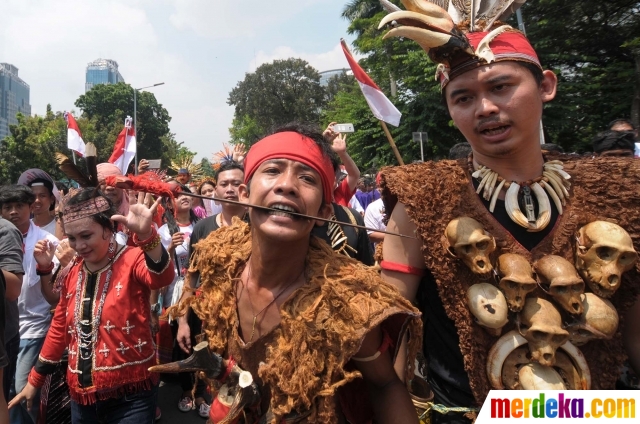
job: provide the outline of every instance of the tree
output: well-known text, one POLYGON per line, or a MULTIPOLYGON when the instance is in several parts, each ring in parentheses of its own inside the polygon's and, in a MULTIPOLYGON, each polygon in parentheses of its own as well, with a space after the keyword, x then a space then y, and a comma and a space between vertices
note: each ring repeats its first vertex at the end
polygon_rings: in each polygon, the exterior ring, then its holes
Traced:
MULTIPOLYGON (((108 85, 102 84, 95 86, 76 100, 75 105, 82 109, 83 116, 90 120, 95 130, 91 137, 84 136, 85 142, 93 142, 98 149, 99 161, 104 163, 112 153, 117 136, 121 132, 126 116, 134 116, 134 90, 129 84, 121 83, 108 85)), ((171 162, 174 146, 170 145, 175 141, 174 137, 169 131, 169 123, 171 119, 168 112, 156 99, 153 93, 147 92, 137 92, 137 145, 139 158, 161 158, 166 165, 171 162)))
POLYGON ((244 115, 240 117, 234 117, 231 128, 229 130, 231 137, 231 144, 239 144, 241 143, 249 146, 258 141, 262 137, 265 132, 257 123, 255 120, 248 115, 244 115))
MULTIPOLYGON (((0 184, 16 184, 21 173, 30 168, 39 168, 49 173, 55 179, 62 177, 62 173, 58 170, 54 152, 66 150, 66 125, 61 112, 53 113, 49 104, 45 117, 37 116, 26 116, 19 113, 17 117, 18 123, 10 126, 10 135, 4 139, 0 148, 0 184)), ((78 125, 86 125, 84 121, 80 120, 78 125)))
MULTIPOLYGON (((349 33, 357 36, 354 42, 355 50, 366 56, 359 63, 403 114, 399 128, 388 127, 406 164, 420 159, 420 146, 412 141, 412 132, 428 132, 430 141, 425 145, 425 158, 433 159, 446 156, 450 147, 463 139, 451 124, 438 87, 434 82, 435 67, 417 44, 397 39, 382 40, 383 31, 377 29, 378 24, 385 14, 378 0, 353 0, 344 8, 342 16, 350 20, 349 33), (392 87, 397 95, 392 96, 392 87)), ((341 85, 322 115, 324 124, 333 121, 348 121, 354 124, 356 132, 347 138, 349 152, 362 170, 398 164, 379 122, 374 118, 356 82, 341 85)))
MULTIPOLYGON (((589 151, 591 138, 614 118, 631 116, 636 125, 640 124, 640 23, 640 3, 636 0, 615 0, 606 2, 586 0, 577 3, 566 0, 540 0, 526 3, 523 9, 527 33, 545 68, 552 69, 558 74, 560 82, 557 98, 545 106, 543 122, 552 142, 562 145, 568 151, 589 151)), ((378 0, 351 0, 343 10, 342 16, 350 21, 348 32, 356 37, 354 41, 355 50, 366 56, 359 62, 404 115, 399 128, 389 128, 406 163, 419 158, 419 145, 411 141, 411 132, 427 132, 430 140, 425 147, 425 158, 434 159, 445 157, 452 144, 465 141, 450 119, 438 85, 434 82, 435 66, 415 42, 395 38, 381 40, 385 30, 376 29, 384 13, 378 0), (393 83, 397 84, 397 96, 391 97, 393 83)), ((360 166, 368 167, 374 164, 396 164, 385 137, 360 100, 348 98, 357 94, 351 86, 337 92, 322 115, 325 123, 340 117, 352 120, 357 132, 348 138, 349 148, 360 166)), ((508 22, 517 28, 515 16, 508 22)))
POLYGON ((640 52, 638 48, 640 44, 640 3, 636 0, 615 0, 607 1, 585 0, 578 2, 566 0, 542 0, 525 4, 523 12, 528 37, 534 46, 544 67, 555 70, 559 78, 558 94, 555 100, 546 106, 543 120, 545 127, 551 136, 551 141, 561 145, 566 149, 580 151, 591 150, 591 138, 598 132, 606 128, 607 123, 617 118, 633 116, 635 125, 640 124, 640 52))
POLYGON ((348 89, 349 86, 354 84, 355 78, 345 72, 335 75, 328 80, 326 88, 327 102, 330 103, 341 90, 348 89))
POLYGON ((212 166, 211 162, 206 158, 202 158, 200 165, 201 167, 202 173, 204 178, 211 179, 215 179, 215 171, 212 166))
POLYGON ((241 81, 231 90, 228 100, 228 104, 235 107, 233 126, 230 130, 233 143, 241 142, 249 146, 255 142, 260 136, 279 126, 292 121, 319 122, 320 109, 325 105, 325 89, 319 84, 320 77, 319 73, 305 61, 301 59, 290 58, 285 60, 277 60, 272 63, 264 64, 257 68, 255 72, 246 74, 245 79, 241 81))

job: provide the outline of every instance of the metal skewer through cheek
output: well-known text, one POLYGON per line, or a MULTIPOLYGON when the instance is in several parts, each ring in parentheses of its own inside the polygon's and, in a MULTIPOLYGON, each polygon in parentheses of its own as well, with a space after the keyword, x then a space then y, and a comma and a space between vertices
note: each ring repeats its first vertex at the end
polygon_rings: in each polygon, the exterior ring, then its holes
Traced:
MULTIPOLYGON (((284 212, 290 215, 311 220, 315 220, 325 222, 335 222, 330 219, 312 216, 295 212, 284 211, 280 209, 272 208, 264 206, 255 205, 227 199, 213 198, 188 192, 181 191, 175 194, 177 195, 184 195, 202 199, 211 200, 247 207, 259 209, 267 211, 284 212)), ((344 225, 352 227, 381 233, 411 239, 416 239, 416 237, 397 233, 380 230, 346 222, 339 222, 340 225, 344 225)))

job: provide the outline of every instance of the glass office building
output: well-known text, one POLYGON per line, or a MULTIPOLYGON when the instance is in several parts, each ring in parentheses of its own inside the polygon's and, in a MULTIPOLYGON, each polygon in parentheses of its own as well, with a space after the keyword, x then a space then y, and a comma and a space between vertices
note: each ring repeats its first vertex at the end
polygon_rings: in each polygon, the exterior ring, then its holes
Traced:
POLYGON ((5 63, 0 63, 0 141, 9 135, 9 125, 14 125, 18 123, 16 116, 18 112, 28 116, 31 114, 31 107, 29 102, 30 94, 30 88, 28 84, 18 77, 18 68, 11 64, 5 63))
POLYGON ((329 81, 332 77, 337 76, 344 74, 346 74, 349 70, 345 68, 346 69, 336 69, 320 72, 320 85, 324 87, 326 87, 327 86, 329 81))
POLYGON ((113 84, 121 82, 124 82, 124 79, 118 70, 118 64, 116 61, 108 59, 98 59, 87 64, 86 73, 85 92, 89 91, 95 84, 113 84))

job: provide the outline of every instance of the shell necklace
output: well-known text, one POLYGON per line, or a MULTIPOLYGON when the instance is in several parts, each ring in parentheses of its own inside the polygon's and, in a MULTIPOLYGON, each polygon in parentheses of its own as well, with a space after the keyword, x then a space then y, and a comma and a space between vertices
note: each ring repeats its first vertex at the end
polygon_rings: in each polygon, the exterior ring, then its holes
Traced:
POLYGON ((570 195, 568 190, 571 184, 568 180, 572 177, 563 170, 563 164, 560 160, 544 161, 542 175, 534 179, 523 182, 507 181, 490 168, 482 166, 475 171, 473 165, 473 155, 469 154, 468 165, 472 177, 480 180, 477 190, 478 195, 482 190, 482 196, 486 201, 490 201, 489 211, 493 213, 499 194, 504 186, 507 190, 505 197, 505 210, 512 221, 531 232, 538 232, 544 230, 550 222, 551 215, 550 196, 561 216, 563 212, 563 207, 570 195), (533 199, 535 195, 538 205, 538 214, 536 217, 533 199), (519 199, 521 193, 522 195, 525 212, 521 210, 519 199))

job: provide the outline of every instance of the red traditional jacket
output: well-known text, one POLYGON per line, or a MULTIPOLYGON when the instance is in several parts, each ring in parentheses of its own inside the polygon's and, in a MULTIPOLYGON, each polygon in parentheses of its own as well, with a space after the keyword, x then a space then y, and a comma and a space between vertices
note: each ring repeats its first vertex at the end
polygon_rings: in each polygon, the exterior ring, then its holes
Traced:
MULTIPOLYGON (((88 271, 81 259, 75 263, 64 280, 59 302, 39 357, 39 362, 46 364, 57 364, 63 355, 65 348, 69 348, 67 378, 71 396, 77 403, 90 404, 97 400, 120 396, 128 391, 147 387, 152 378, 148 368, 155 364, 155 345, 152 338, 150 323, 150 291, 169 285, 174 280, 174 267, 170 259, 160 272, 156 272, 148 268, 144 253, 138 248, 126 246, 116 253, 111 265, 96 272, 97 278, 91 316, 92 322, 98 323, 95 343, 92 348, 92 387, 80 387, 79 380, 82 370, 78 368, 79 355, 77 320, 82 318, 81 306, 76 309, 76 303, 80 302, 87 282, 88 271)), ((40 387, 45 378, 33 367, 28 380, 36 387, 40 387)))

